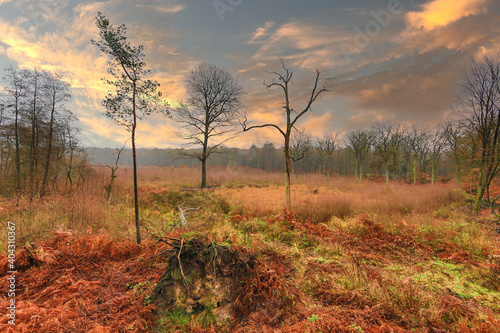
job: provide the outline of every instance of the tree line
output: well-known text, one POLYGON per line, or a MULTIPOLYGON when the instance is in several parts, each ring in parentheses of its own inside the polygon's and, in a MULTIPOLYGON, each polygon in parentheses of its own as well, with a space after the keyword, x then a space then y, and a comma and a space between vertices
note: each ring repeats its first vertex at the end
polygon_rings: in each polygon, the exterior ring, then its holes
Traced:
MULTIPOLYGON (((386 180, 416 183, 430 183, 438 180, 446 181, 453 177, 469 179, 471 164, 467 162, 466 154, 470 149, 465 138, 464 123, 456 121, 440 125, 433 131, 428 126, 418 125, 407 126, 388 122, 378 123, 368 130, 354 130, 342 138, 336 133, 325 134, 320 137, 315 137, 305 131, 292 131, 290 147, 291 169, 293 174, 322 174, 330 177, 343 176, 352 176, 359 180, 366 178, 382 178, 386 180), (389 135, 400 136, 401 143, 398 147, 394 147, 383 141, 378 139, 376 134, 378 130, 387 130, 399 127, 399 132, 389 135), (419 138, 419 143, 415 144, 415 136, 419 138)), ((212 151, 212 156, 207 162, 207 166, 248 167, 269 172, 283 172, 285 167, 283 156, 284 147, 267 141, 263 143, 255 143, 248 149, 231 148, 223 145, 212 151)), ((201 149, 178 149, 142 148, 137 150, 138 166, 197 167, 200 162, 190 156, 202 153, 201 149)), ((87 148, 89 161, 94 164, 114 164, 116 150, 109 148, 87 148)), ((132 165, 131 155, 126 150, 119 163, 125 165, 132 165)), ((381 132, 380 136, 385 137, 388 133, 381 132)), ((395 142, 396 138, 390 138, 395 142)))
POLYGON ((53 73, 38 69, 29 70, 25 69, 15 69, 11 67, 2 79, 3 91, 0 92, 0 175, 0 186, 2 194, 14 190, 18 194, 26 193, 31 198, 45 195, 49 188, 56 189, 60 186, 66 186, 82 179, 86 165, 84 159, 84 152, 78 141, 78 130, 76 126, 77 119, 65 105, 71 99, 70 86, 64 81, 61 73, 53 73))

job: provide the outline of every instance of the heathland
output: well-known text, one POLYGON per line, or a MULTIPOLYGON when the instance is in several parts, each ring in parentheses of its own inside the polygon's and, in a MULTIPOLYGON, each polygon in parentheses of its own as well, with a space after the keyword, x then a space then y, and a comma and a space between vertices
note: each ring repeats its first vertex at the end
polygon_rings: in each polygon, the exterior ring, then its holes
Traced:
MULTIPOLYGON (((37 199, 4 196, 0 202, 0 220, 15 222, 17 235, 16 324, 14 331, 2 314, 0 328, 4 332, 217 332, 221 331, 256 332, 500 332, 500 225, 485 208, 480 214, 472 214, 472 196, 459 183, 411 184, 369 180, 357 181, 351 178, 315 174, 293 176, 292 210, 284 210, 283 174, 244 168, 211 168, 208 182, 219 186, 202 190, 198 188, 199 169, 143 167, 139 171, 139 193, 143 243, 135 244, 134 203, 130 169, 123 167, 118 170, 110 201, 103 186, 109 183, 108 168, 96 168, 80 184, 37 199), (195 310, 173 305, 160 312, 150 297, 168 265, 170 253, 177 253, 180 262, 179 249, 164 242, 167 238, 181 241, 181 248, 198 244, 235 250, 251 264, 232 286, 231 302, 225 317, 209 297, 201 297, 195 310), (182 211, 186 220, 179 219, 182 211)), ((2 273, 0 307, 5 310, 8 305, 6 275, 7 226, 2 223, 0 240, 2 273)))

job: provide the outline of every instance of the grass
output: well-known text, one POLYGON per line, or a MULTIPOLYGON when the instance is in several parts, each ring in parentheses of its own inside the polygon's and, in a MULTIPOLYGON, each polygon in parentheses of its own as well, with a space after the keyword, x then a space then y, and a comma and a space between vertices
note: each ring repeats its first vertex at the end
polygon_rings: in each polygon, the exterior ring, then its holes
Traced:
MULTIPOLYGON (((431 329, 447 331, 494 332, 500 330, 500 238, 486 215, 474 216, 467 211, 469 196, 455 184, 420 185, 390 184, 314 175, 294 177, 292 189, 292 211, 283 210, 284 188, 280 185, 282 175, 244 169, 227 170, 214 168, 209 175, 209 181, 220 186, 202 191, 191 188, 197 184, 199 169, 144 168, 139 171, 141 219, 146 228, 143 236, 172 234, 185 239, 196 237, 230 246, 255 255, 259 263, 238 296, 244 306, 236 308, 243 321, 230 323, 218 321, 213 304, 208 304, 198 313, 187 313, 175 308, 159 317, 157 331, 193 331, 238 329, 249 331, 341 331, 349 332, 408 331, 425 332, 431 329), (188 228, 179 228, 179 207, 195 209, 186 212, 188 228)), ((23 201, 16 208, 14 200, 6 198, 1 201, 0 218, 17 222, 19 246, 49 236, 53 229, 72 229, 77 234, 106 233, 115 238, 134 238, 133 205, 129 169, 121 168, 111 203, 107 204, 102 187, 108 176, 99 170, 83 185, 66 192, 30 203, 23 201)), ((157 281, 148 281, 128 286, 132 293, 141 294, 157 281)))

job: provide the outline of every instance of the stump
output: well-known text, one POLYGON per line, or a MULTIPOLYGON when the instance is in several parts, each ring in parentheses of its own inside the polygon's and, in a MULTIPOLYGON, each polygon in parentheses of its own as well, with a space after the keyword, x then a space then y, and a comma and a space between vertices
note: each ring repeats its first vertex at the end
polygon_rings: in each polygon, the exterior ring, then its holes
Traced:
POLYGON ((199 240, 194 239, 185 243, 183 242, 169 258, 168 267, 154 289, 149 299, 157 305, 160 313, 175 308, 191 313, 197 313, 208 309, 216 316, 217 320, 232 319, 232 306, 234 299, 234 293, 241 285, 245 277, 253 267, 253 260, 234 249, 212 243, 206 244, 199 240))

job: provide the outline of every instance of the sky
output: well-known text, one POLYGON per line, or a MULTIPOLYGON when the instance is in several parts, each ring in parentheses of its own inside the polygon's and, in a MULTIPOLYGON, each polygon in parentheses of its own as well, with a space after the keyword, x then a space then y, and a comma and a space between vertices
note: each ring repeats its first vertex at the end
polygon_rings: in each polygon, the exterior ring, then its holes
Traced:
MULTIPOLYGON (((470 66, 472 59, 480 61, 486 56, 496 56, 500 50, 500 0, 351 0, 205 0, 104 0, 100 1, 50 0, 0 0, 0 77, 9 66, 21 69, 39 68, 50 71, 62 71, 66 81, 72 85, 72 100, 68 105, 79 120, 84 146, 111 147, 122 146, 129 136, 125 129, 103 116, 104 109, 100 102, 109 89, 101 80, 106 74, 106 59, 90 41, 100 36, 94 20, 99 11, 115 26, 124 23, 127 27, 127 37, 133 45, 144 45, 145 59, 154 79, 160 83, 162 94, 174 107, 187 96, 184 87, 185 76, 198 64, 206 62, 227 68, 246 89, 245 99, 249 124, 273 123, 283 126, 285 121, 282 108, 283 94, 278 88, 266 89, 262 81, 272 82, 272 73, 281 71, 280 58, 294 73, 291 97, 293 110, 302 110, 313 86, 316 69, 327 80, 329 91, 321 95, 312 108, 299 122, 297 127, 317 136, 334 132, 342 136, 352 130, 366 129, 378 121, 435 126, 457 115, 456 101, 458 84, 470 66)), ((138 147, 182 147, 183 141, 178 137, 179 125, 164 116, 155 115, 139 123, 137 143, 138 147)), ((261 145, 268 141, 281 147, 283 139, 276 129, 266 128, 243 133, 225 144, 232 147, 248 148, 253 144, 261 145)))

